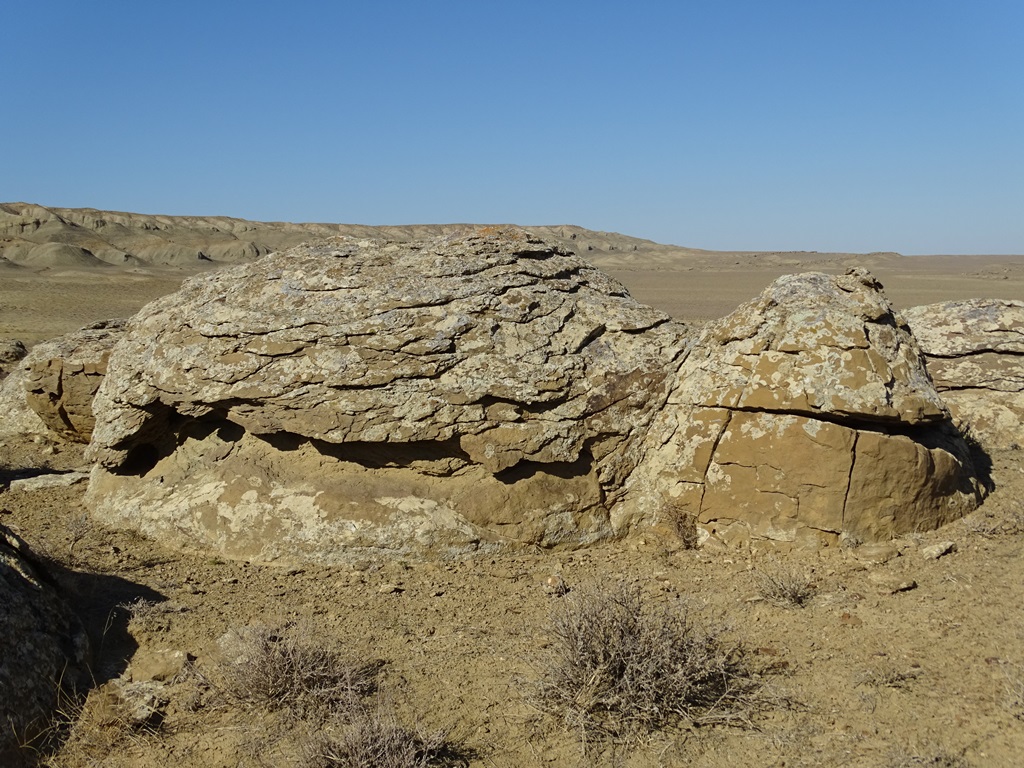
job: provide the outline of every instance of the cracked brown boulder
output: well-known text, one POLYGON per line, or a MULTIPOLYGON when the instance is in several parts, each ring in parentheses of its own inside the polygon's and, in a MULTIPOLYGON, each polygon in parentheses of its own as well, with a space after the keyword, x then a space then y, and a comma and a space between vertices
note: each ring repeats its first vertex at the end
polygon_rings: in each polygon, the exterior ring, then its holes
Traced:
POLYGON ((110 351, 122 332, 125 321, 116 319, 96 323, 76 331, 35 346, 20 364, 22 374, 20 381, 26 404, 53 434, 74 442, 89 443, 94 422, 92 407, 93 398, 104 377, 110 351))
POLYGON ((612 514, 649 424, 667 396, 666 377, 683 353, 684 328, 662 313, 634 302, 621 285, 570 253, 516 229, 497 229, 413 244, 342 238, 304 245, 257 262, 189 280, 178 293, 148 305, 132 321, 110 357, 109 372, 94 404, 97 420, 89 453, 98 463, 90 483, 89 500, 102 518, 239 557, 265 561, 340 560, 362 547, 459 551, 509 542, 550 546, 583 544, 620 533, 612 514))
POLYGON ((9 375, 0 382, 0 411, 5 415, 0 427, 0 438, 15 436, 30 436, 84 443, 89 443, 93 425, 92 400, 105 374, 107 358, 124 325, 125 320, 109 320, 92 324, 82 329, 36 345, 10 366, 9 375))
POLYGON ((811 273, 780 278, 758 298, 706 327, 679 368, 669 400, 651 430, 647 456, 629 482, 629 498, 622 515, 671 527, 695 521, 705 533, 733 541, 756 537, 786 541, 805 539, 828 542, 844 532, 863 540, 878 540, 909 531, 934 529, 976 507, 981 493, 967 445, 952 424, 949 413, 928 378, 917 343, 881 292, 881 287, 865 270, 851 270, 845 277, 811 273))
POLYGON ((952 413, 986 447, 996 449, 1020 448, 1024 443, 1024 316, 1024 301, 974 299, 914 307, 903 313, 926 355, 928 370, 952 413))

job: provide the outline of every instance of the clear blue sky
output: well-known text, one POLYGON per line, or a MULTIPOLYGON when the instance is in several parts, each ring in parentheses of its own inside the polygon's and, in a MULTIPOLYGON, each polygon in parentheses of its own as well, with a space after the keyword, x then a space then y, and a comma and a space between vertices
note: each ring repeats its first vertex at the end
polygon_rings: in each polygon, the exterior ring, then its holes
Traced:
POLYGON ((905 253, 1024 253, 1024 3, 1019 0, 640 0, 630 2, 442 0, 287 2, 10 1, 0 21, 0 63, 4 75, 0 104, 0 200, 171 214, 221 214, 253 219, 363 223, 514 222, 524 224, 571 223, 689 246, 718 249, 895 250, 905 253))

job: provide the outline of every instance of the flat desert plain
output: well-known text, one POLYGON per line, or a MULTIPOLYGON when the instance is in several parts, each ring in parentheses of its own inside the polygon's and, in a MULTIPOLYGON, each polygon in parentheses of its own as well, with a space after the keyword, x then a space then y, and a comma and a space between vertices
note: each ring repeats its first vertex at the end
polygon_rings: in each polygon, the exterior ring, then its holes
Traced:
MULTIPOLYGON (((222 636, 255 625, 316 643, 375 668, 376 696, 407 726, 445 734, 454 756, 447 764, 487 767, 596 765, 653 766, 1017 766, 1024 755, 1024 459, 1018 450, 991 457, 994 491, 979 511, 940 530, 906 536, 883 546, 784 551, 769 549, 686 549, 638 539, 574 551, 535 551, 444 561, 368 557, 344 566, 281 569, 180 551, 128 531, 108 529, 91 520, 82 502, 83 485, 35 490, 8 488, 10 480, 84 465, 81 445, 9 441, 0 447, 0 518, 56 564, 59 580, 93 631, 96 688, 91 692, 55 754, 41 758, 53 766, 255 766, 338 765, 309 746, 333 726, 290 711, 246 704, 225 686, 222 636), (677 724, 627 747, 595 742, 584 748, 575 730, 531 707, 528 694, 552 647, 551 614, 588 589, 608 589, 621 582, 636 585, 651 606, 685 606, 690 617, 744 657, 755 678, 758 704, 744 717, 677 724), (162 718, 142 727, 111 711, 114 685, 156 678, 162 718), (801 606, 775 599, 763 585, 772 578, 807 588, 801 606), (930 560, 928 546, 952 541, 948 554, 930 560)), ((692 324, 723 316, 782 274, 810 270, 838 271, 862 262, 879 278, 897 308, 961 298, 1024 298, 1024 257, 838 257, 809 254, 707 254, 642 262, 601 254, 593 260, 626 285, 635 297, 692 324)), ((0 337, 33 343, 97 320, 131 314, 147 301, 173 291, 190 269, 0 269, 0 337)))
MULTIPOLYGON (((809 271, 840 273, 852 265, 865 265, 882 283, 896 309, 951 300, 975 298, 1021 299, 1024 295, 1024 256, 929 256, 895 257, 879 261, 868 257, 818 258, 811 254, 790 254, 764 265, 761 255, 722 253, 701 257, 652 257, 639 264, 602 254, 590 260, 625 285, 635 299, 658 308, 687 323, 697 324, 721 317, 755 296, 780 275, 809 271)), ((123 270, 115 268, 83 269, 50 268, 39 271, 0 266, 0 337, 34 344, 103 319, 130 316, 146 303, 176 290, 182 280, 198 270, 171 266, 123 270)))

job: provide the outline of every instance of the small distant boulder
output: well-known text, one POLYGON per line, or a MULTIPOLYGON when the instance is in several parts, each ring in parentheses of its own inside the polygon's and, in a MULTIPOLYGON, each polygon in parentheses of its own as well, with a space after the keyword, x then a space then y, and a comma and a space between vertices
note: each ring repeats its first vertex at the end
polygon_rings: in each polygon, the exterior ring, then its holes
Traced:
POLYGON ((9 372, 13 364, 21 360, 27 354, 27 350, 23 342, 19 340, 0 340, 0 380, 4 379, 9 372))
POLYGON ((827 543, 845 532, 864 540, 882 540, 908 531, 933 529, 968 512, 978 504, 981 492, 967 447, 925 371, 918 345, 884 296, 880 285, 862 268, 839 277, 814 273, 781 277, 758 298, 704 329, 676 374, 668 402, 650 431, 647 455, 629 482, 625 513, 640 519, 658 519, 667 527, 696 524, 703 533, 731 541, 761 538, 792 542, 803 539, 827 543))
POLYGON ((1024 444, 1024 306, 1024 301, 989 299, 962 300, 911 308, 903 314, 918 340, 926 357, 928 371, 954 416, 988 449, 1021 448, 1024 444))
POLYGON ((22 359, 10 367, 10 374, 0 385, 0 409, 5 417, 0 426, 0 436, 21 435, 43 435, 73 442, 88 443, 93 429, 92 401, 106 371, 106 363, 112 347, 121 334, 126 321, 118 319, 98 322, 80 330, 37 345, 22 359))
POLYGON ((125 322, 122 318, 95 323, 80 330, 37 345, 31 351, 20 364, 24 374, 22 385, 27 405, 51 432, 66 440, 88 444, 94 424, 92 401, 105 373, 111 349, 123 332, 125 322))

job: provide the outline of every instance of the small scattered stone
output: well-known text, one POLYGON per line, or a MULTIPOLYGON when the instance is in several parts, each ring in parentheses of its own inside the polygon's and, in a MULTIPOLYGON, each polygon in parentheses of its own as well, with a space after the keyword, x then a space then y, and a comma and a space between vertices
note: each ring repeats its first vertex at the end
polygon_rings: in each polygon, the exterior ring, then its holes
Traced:
POLYGON ((956 551, 956 543, 952 541, 946 541, 923 547, 920 550, 922 556, 926 559, 931 560, 935 560, 945 555, 956 551))
POLYGON ((154 680, 139 682, 127 682, 120 679, 111 682, 114 703, 115 723, 126 721, 135 727, 143 727, 161 722, 164 718, 167 706, 170 701, 163 684, 154 680))
POLYGON ((63 473, 44 474, 35 477, 13 480, 10 484, 10 489, 16 491, 35 491, 63 487, 70 487, 89 480, 89 472, 67 472, 63 473))
POLYGON ((868 575, 869 580, 875 584, 883 594, 895 594, 912 590, 918 586, 915 580, 902 577, 883 572, 873 572, 868 575))
POLYGON ((130 668, 130 675, 131 681, 136 683, 150 681, 167 681, 182 672, 189 657, 184 651, 169 649, 139 649, 132 658, 130 668))
POLYGON ((899 556, 899 551, 897 547, 890 543, 879 543, 877 544, 868 544, 861 546, 853 551, 854 557, 861 562, 872 564, 883 564, 892 560, 899 556))
POLYGON ((383 583, 378 588, 378 594, 398 594, 404 591, 403 587, 397 584, 389 583, 383 583))
POLYGON ((569 587, 563 578, 557 574, 553 574, 546 579, 544 583, 544 590, 548 595, 562 596, 568 593, 569 587))

